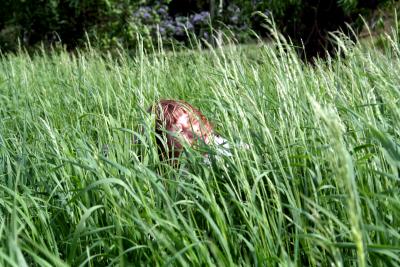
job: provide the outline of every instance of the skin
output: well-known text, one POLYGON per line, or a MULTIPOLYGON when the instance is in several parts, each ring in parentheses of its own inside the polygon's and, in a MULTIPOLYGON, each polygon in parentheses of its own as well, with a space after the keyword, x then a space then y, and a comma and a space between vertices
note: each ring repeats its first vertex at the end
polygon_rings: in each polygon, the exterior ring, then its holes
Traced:
MULTIPOLYGON (((149 110, 150 113, 154 113, 156 116, 156 133, 166 138, 169 153, 168 157, 172 156, 171 150, 176 158, 178 157, 182 151, 185 144, 191 146, 195 145, 197 142, 202 141, 207 144, 209 143, 213 132, 211 124, 200 111, 184 101, 178 100, 161 100, 152 106, 149 110)), ((165 154, 165 149, 161 149, 163 154, 165 154)))

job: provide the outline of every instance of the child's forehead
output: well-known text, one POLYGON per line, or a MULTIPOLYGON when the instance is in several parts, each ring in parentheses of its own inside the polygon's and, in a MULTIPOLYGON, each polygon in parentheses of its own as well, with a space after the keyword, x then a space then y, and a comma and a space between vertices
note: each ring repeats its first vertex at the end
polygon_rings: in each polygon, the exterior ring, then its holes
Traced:
POLYGON ((167 100, 160 100, 156 105, 156 112, 158 120, 162 121, 168 125, 177 124, 182 124, 183 127, 185 123, 186 124, 195 125, 201 123, 207 128, 212 129, 208 121, 200 111, 193 107, 189 104, 183 101, 167 100))
POLYGON ((189 118, 189 114, 185 113, 183 113, 181 114, 175 119, 177 119, 176 123, 185 125, 188 124, 189 118))

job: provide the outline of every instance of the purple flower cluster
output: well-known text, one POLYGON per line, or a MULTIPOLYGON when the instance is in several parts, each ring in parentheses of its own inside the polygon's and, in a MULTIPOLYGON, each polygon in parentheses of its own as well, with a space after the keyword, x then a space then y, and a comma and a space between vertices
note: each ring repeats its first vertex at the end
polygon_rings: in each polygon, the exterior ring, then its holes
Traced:
POLYGON ((178 16, 174 18, 170 18, 170 16, 167 20, 160 22, 161 28, 160 26, 160 30, 164 25, 168 27, 170 36, 181 37, 186 36, 187 32, 192 32, 198 34, 202 29, 206 28, 210 21, 210 14, 206 11, 201 11, 203 12, 193 14, 188 17, 186 16, 178 16))
POLYGON ((141 7, 133 13, 133 17, 140 20, 142 22, 146 24, 151 23, 156 14, 155 13, 153 9, 149 6, 145 6, 141 7))
POLYGON ((203 11, 199 13, 196 13, 190 16, 190 20, 193 25, 207 25, 210 21, 210 13, 207 11, 203 11))
POLYGON ((208 11, 202 11, 199 13, 195 13, 189 16, 179 16, 173 17, 169 15, 168 5, 160 4, 156 7, 146 6, 141 7, 133 13, 133 18, 143 24, 147 26, 154 35, 160 35, 163 39, 172 38, 177 38, 183 40, 187 35, 187 33, 194 33, 203 37, 208 36, 208 34, 204 35, 206 27, 210 22, 210 15, 208 11))
POLYGON ((158 14, 162 17, 167 17, 168 15, 168 6, 164 5, 162 6, 160 6, 157 11, 158 14))

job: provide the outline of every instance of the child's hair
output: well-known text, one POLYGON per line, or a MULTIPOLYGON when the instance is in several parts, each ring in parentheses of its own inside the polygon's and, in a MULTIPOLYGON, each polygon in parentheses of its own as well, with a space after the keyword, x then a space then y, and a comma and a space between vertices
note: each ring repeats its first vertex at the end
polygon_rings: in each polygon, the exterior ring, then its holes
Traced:
POLYGON ((148 112, 155 115, 155 131, 158 136, 166 140, 167 148, 165 148, 161 141, 157 137, 157 142, 162 156, 167 156, 170 158, 173 156, 178 157, 182 151, 183 146, 182 142, 186 142, 190 146, 194 145, 199 139, 208 144, 210 136, 213 132, 213 127, 204 115, 200 111, 184 101, 180 100, 160 100, 149 108, 148 112))

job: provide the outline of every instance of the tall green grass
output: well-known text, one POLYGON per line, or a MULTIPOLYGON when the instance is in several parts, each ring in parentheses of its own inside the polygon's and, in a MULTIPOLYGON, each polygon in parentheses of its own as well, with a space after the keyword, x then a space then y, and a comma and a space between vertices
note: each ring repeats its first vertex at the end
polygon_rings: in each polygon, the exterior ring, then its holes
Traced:
POLYGON ((0 266, 9 266, 279 266, 400 266, 400 57, 400 44, 395 33, 387 37, 384 48, 349 44, 346 40, 338 38, 338 47, 345 57, 317 61, 314 66, 301 62, 287 43, 278 37, 276 42, 254 46, 228 46, 182 53, 163 52, 149 55, 139 51, 137 57, 129 57, 123 52, 117 58, 101 55, 92 50, 73 54, 64 52, 6 55, 0 61, 0 266), (159 158, 152 131, 138 131, 142 127, 150 129, 153 123, 145 109, 159 98, 184 99, 200 109, 213 123, 216 130, 233 143, 242 141, 250 145, 249 150, 233 146, 232 157, 213 157, 214 147, 207 148, 212 163, 205 166, 201 151, 189 150, 182 156, 179 169, 159 158))

